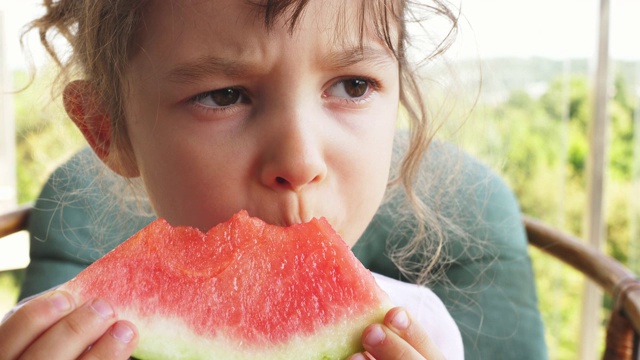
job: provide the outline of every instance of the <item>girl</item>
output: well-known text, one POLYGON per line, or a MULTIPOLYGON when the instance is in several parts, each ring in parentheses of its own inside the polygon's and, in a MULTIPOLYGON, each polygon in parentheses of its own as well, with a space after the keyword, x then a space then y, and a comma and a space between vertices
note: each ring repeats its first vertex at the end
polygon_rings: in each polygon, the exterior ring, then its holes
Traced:
MULTIPOLYGON (((46 0, 47 13, 33 24, 40 32, 45 46, 66 72, 77 71, 82 79, 68 82, 63 93, 65 108, 99 158, 114 172, 126 178, 141 178, 155 213, 175 225, 190 225, 206 230, 242 209, 268 222, 285 226, 324 215, 350 246, 354 244, 373 217, 387 189, 396 121, 400 105, 411 115, 411 139, 397 182, 404 184, 409 194, 417 164, 428 144, 426 120, 406 56, 409 4, 403 0, 263 0, 112 0, 108 1, 46 0), (57 31, 70 41, 73 53, 64 63, 47 38, 51 31, 57 31)), ((53 291, 23 305, 0 326, 0 353, 7 358, 102 359, 127 358, 135 348, 137 336, 135 325, 119 317, 103 298, 77 305, 65 292, 53 291)), ((421 324, 404 308, 391 309, 382 324, 372 324, 363 332, 362 343, 367 352, 353 355, 349 359, 434 359, 463 357, 459 332, 440 301, 430 293, 419 298, 432 313, 430 324, 421 324)), ((400 289, 399 297, 411 297, 429 290, 419 287, 393 287, 387 289, 400 289)), ((455 20, 443 4, 432 9, 455 20)), ((420 207, 416 204, 417 218, 426 218, 420 207)))

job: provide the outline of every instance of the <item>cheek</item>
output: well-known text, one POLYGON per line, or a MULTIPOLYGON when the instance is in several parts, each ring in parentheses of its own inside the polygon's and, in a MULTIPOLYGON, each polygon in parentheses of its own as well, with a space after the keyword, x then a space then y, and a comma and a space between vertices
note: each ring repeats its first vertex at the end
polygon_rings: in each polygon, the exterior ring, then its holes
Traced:
POLYGON ((378 114, 373 122, 376 126, 371 129, 371 134, 368 138, 362 152, 364 166, 368 168, 368 173, 372 174, 369 181, 376 185, 378 191, 384 191, 388 178, 392 154, 393 143, 398 113, 397 108, 397 103, 392 102, 387 106, 380 108, 376 114, 378 114))
POLYGON ((345 181, 345 197, 349 207, 348 214, 352 215, 350 233, 345 232, 344 239, 351 247, 362 234, 375 214, 381 202, 388 184, 397 112, 387 108, 380 112, 378 121, 373 121, 378 125, 363 139, 356 142, 360 147, 349 156, 344 156, 350 158, 349 164, 343 164, 344 171, 349 174, 349 181, 345 181))

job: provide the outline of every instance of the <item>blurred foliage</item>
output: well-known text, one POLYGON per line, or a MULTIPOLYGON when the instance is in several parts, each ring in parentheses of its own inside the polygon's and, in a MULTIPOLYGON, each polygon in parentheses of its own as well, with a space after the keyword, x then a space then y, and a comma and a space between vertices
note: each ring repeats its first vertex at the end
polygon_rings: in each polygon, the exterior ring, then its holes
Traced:
POLYGON ((21 72, 14 73, 15 87, 23 90, 16 93, 15 98, 16 147, 18 187, 18 203, 34 202, 50 173, 67 158, 81 147, 84 141, 81 134, 66 114, 59 98, 56 94, 56 89, 50 85, 54 82, 50 71, 45 69, 32 80, 27 73, 21 72))
MULTIPOLYGON (((468 137, 462 136, 463 146, 498 170, 512 188, 519 200, 523 212, 578 236, 583 236, 584 217, 587 206, 587 166, 589 154, 589 126, 592 116, 591 90, 587 75, 573 73, 552 78, 543 94, 537 94, 514 88, 503 101, 484 102, 479 100, 469 122, 472 128, 468 137), (486 136, 478 140, 477 131, 473 130, 473 124, 480 124, 486 136)), ((613 83, 609 106, 608 163, 605 195, 606 203, 606 252, 632 269, 637 269, 638 252, 631 236, 631 214, 639 194, 634 194, 633 180, 634 116, 638 106, 625 76, 618 74, 613 83)), ((576 359, 579 336, 581 295, 584 282, 581 274, 534 249, 532 255, 539 293, 540 306, 547 329, 547 338, 551 359, 576 359)), ((603 302, 603 318, 607 316, 610 299, 603 302)), ((635 214, 636 219, 634 225, 637 229, 640 215, 635 214)))
POLYGON ((19 270, 4 271, 0 272, 0 320, 15 304, 18 298, 19 286, 24 277, 25 271, 21 269, 19 270))

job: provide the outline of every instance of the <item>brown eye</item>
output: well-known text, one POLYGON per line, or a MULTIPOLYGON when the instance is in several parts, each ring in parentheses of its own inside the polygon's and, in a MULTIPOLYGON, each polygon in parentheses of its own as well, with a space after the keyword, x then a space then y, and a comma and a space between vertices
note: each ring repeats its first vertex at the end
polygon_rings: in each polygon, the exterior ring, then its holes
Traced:
POLYGON ((226 89, 218 90, 211 92, 211 99, 216 105, 221 106, 228 106, 237 103, 241 95, 239 90, 231 88, 226 89))
POLYGON ((205 106, 210 107, 227 107, 238 103, 239 102, 243 101, 243 95, 241 90, 234 88, 223 88, 225 89, 216 90, 200 94, 194 98, 195 101, 205 106))
POLYGON ((365 80, 357 79, 348 80, 344 81, 344 88, 346 93, 351 97, 355 98, 364 96, 367 92, 368 88, 368 84, 365 80))
POLYGON ((356 78, 348 79, 341 80, 337 82, 328 89, 327 93, 331 96, 346 99, 358 99, 363 97, 367 95, 371 88, 371 84, 368 80, 356 78))

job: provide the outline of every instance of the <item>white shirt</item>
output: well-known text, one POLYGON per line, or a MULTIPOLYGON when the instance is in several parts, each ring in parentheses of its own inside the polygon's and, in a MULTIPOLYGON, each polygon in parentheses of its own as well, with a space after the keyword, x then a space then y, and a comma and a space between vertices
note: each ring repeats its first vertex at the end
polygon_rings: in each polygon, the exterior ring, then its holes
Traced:
POLYGON ((393 305, 405 307, 408 311, 411 317, 421 325, 427 332, 429 336, 448 360, 464 360, 464 351, 461 334, 455 322, 442 302, 436 294, 426 287, 414 284, 406 283, 379 274, 373 273, 375 279, 378 284, 389 296, 393 305))

